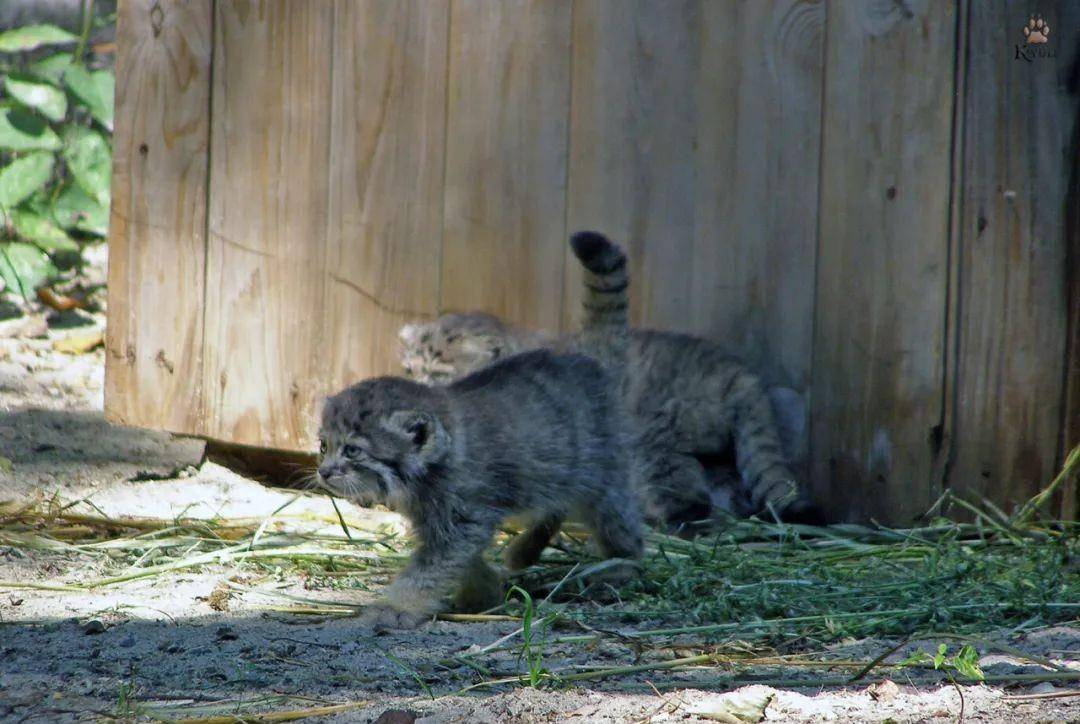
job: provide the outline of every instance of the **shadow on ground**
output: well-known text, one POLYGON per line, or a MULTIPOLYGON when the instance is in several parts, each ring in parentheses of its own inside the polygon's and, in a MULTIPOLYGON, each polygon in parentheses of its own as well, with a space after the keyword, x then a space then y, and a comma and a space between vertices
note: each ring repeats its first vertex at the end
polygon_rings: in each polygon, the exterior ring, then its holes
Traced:
POLYGON ((203 458, 205 445, 201 440, 178 437, 162 432, 110 425, 101 412, 52 410, 26 408, 0 412, 0 453, 8 462, 0 466, 0 499, 30 498, 38 492, 49 494, 59 489, 67 496, 77 491, 119 481, 172 477, 185 468, 199 465, 203 458))

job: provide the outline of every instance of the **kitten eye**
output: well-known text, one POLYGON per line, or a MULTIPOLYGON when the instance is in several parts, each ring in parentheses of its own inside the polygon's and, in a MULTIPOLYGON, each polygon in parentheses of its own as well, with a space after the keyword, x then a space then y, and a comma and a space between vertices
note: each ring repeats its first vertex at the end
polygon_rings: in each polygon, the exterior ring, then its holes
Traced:
POLYGON ((320 440, 320 444, 319 449, 320 454, 325 455, 328 448, 327 444, 325 440, 320 440))
POLYGON ((343 452, 345 456, 352 458, 359 457, 363 452, 359 446, 348 444, 343 447, 343 452))

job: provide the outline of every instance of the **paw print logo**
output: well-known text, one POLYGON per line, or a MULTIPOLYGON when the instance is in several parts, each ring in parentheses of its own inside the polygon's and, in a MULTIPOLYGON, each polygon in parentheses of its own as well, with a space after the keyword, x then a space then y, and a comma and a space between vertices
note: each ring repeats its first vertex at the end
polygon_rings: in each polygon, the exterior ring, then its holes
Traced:
POLYGON ((1022 31, 1026 41, 1029 44, 1044 44, 1048 42, 1050 31, 1050 27, 1039 14, 1030 17, 1028 23, 1023 27, 1022 31))

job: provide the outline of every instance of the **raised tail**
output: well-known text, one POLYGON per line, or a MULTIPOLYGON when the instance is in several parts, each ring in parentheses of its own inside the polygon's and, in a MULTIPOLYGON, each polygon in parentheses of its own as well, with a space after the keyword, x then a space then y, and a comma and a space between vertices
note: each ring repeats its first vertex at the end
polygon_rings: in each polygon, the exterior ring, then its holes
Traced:
POLYGON ((621 367, 625 364, 629 338, 628 297, 629 279, 627 257, 622 248, 602 234, 592 231, 579 231, 569 239, 572 250, 584 268, 585 299, 583 303, 582 340, 586 350, 604 362, 621 367))

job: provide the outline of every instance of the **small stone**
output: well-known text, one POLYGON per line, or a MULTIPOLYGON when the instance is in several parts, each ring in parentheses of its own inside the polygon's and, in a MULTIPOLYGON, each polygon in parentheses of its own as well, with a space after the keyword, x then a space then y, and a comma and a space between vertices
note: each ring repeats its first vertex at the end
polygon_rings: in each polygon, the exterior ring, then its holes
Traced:
POLYGON ((898 685, 889 679, 887 679, 879 683, 870 685, 866 691, 869 696, 876 701, 886 702, 895 698, 900 692, 898 685))
POLYGON ((223 584, 218 584, 212 591, 206 599, 208 606, 216 611, 224 612, 229 610, 229 602, 232 595, 229 589, 223 584))
POLYGON ((84 624, 83 627, 84 634, 89 635, 94 635, 104 633, 107 629, 106 625, 101 621, 97 619, 91 619, 84 624))
POLYGON ((216 639, 219 641, 230 641, 237 640, 238 636, 232 628, 228 626, 221 626, 216 631, 216 639))
POLYGON ((399 709, 392 709, 384 711, 375 721, 374 724, 412 724, 417 720, 417 715, 414 711, 399 709))
POLYGON ((119 641, 117 645, 124 648, 130 648, 135 645, 136 641, 134 634, 129 633, 119 641))

